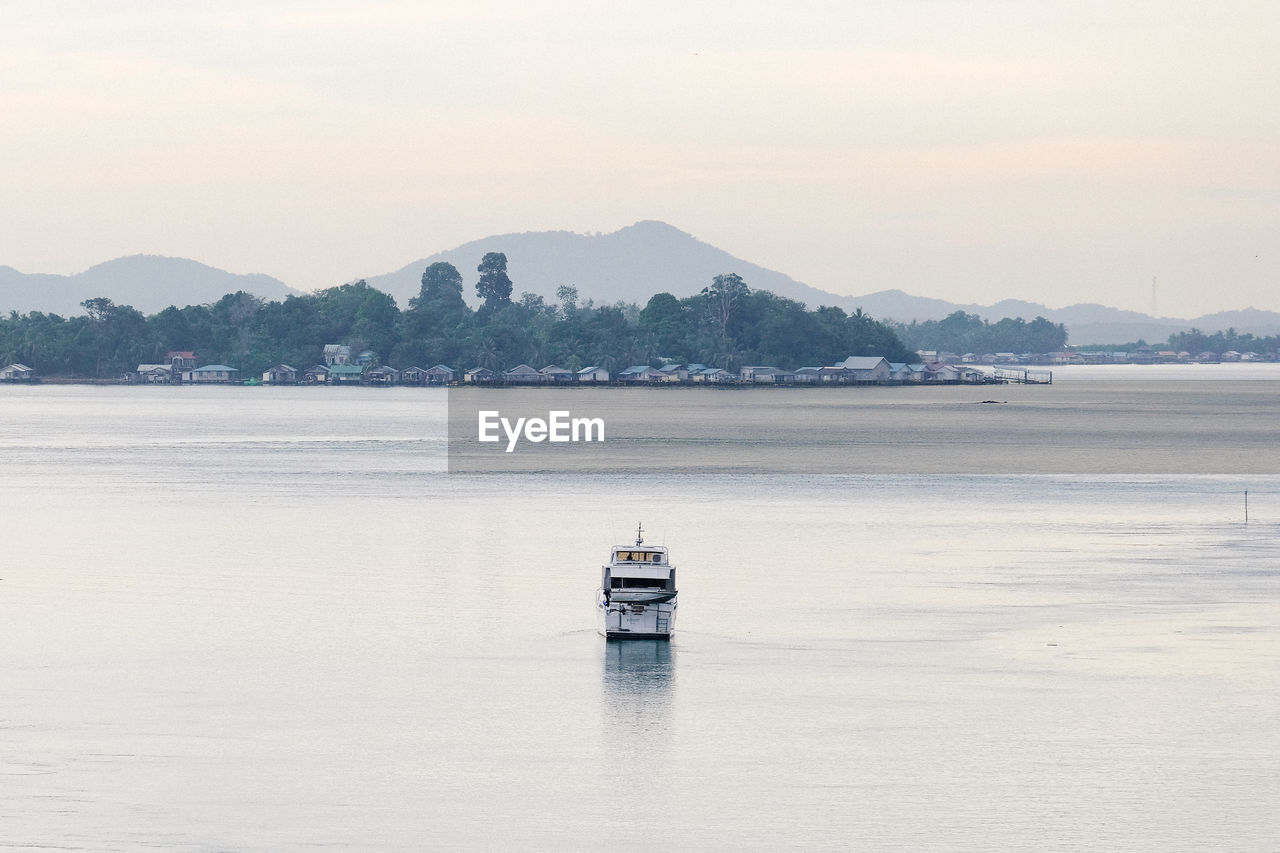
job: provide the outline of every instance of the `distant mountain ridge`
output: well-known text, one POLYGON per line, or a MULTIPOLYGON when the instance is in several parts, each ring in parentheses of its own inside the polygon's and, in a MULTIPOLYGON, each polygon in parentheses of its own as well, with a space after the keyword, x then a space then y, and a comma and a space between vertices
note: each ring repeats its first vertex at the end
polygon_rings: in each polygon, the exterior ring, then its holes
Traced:
MULTIPOLYGON (((395 271, 366 277, 368 284, 394 296, 403 308, 418 293, 423 269, 439 260, 452 263, 463 276, 465 297, 475 305, 476 266, 488 251, 505 253, 516 297, 527 291, 553 301, 560 285, 576 286, 581 299, 607 305, 620 301, 644 304, 653 294, 666 291, 683 298, 703 290, 718 273, 738 273, 752 289, 761 289, 805 303, 810 308, 826 305, 862 311, 880 320, 905 322, 941 319, 958 310, 993 321, 1006 317, 1043 318, 1067 325, 1070 345, 1122 344, 1142 339, 1153 344, 1166 341, 1171 334, 1196 328, 1209 333, 1229 328, 1261 336, 1280 335, 1280 313, 1250 309, 1215 313, 1190 320, 1158 318, 1095 304, 1078 304, 1059 309, 1011 298, 989 306, 953 303, 888 289, 855 298, 827 292, 734 256, 663 222, 648 220, 605 234, 580 234, 564 231, 514 233, 487 237, 412 262, 395 271)), ((80 301, 102 295, 150 314, 172 305, 205 304, 241 289, 275 301, 300 292, 265 274, 236 275, 187 259, 137 255, 106 262, 74 276, 27 274, 0 265, 0 312, 36 310, 67 315, 83 314, 80 301)))
POLYGON ((1076 304, 1059 309, 1051 309, 1041 304, 1012 299, 1007 299, 990 306, 951 303, 943 300, 918 297, 896 290, 887 290, 855 299, 865 312, 879 319, 903 322, 939 320, 958 310, 993 321, 1008 317, 1030 319, 1040 316, 1055 323, 1063 323, 1069 330, 1069 345, 1082 346, 1105 344, 1119 344, 1143 340, 1153 344, 1169 340, 1168 336, 1195 328, 1210 333, 1232 328, 1237 332, 1265 336, 1280 335, 1280 313, 1250 308, 1238 311, 1220 312, 1188 320, 1176 318, 1156 318, 1137 312, 1113 308, 1093 303, 1076 304))
POLYGON ((508 273, 514 284, 514 298, 527 291, 554 301, 557 288, 566 285, 577 287, 583 300, 592 298, 596 303, 635 302, 643 306, 654 293, 669 292, 679 297, 694 295, 711 284, 715 275, 736 272, 752 287, 802 301, 813 307, 847 299, 813 288, 778 272, 745 261, 662 222, 641 221, 612 233, 586 235, 565 231, 513 233, 482 238, 411 263, 393 272, 366 278, 367 284, 394 295, 402 305, 419 292, 423 270, 434 262, 450 262, 461 272, 465 283, 464 296, 475 305, 476 267, 487 252, 501 252, 508 258, 508 273))
POLYGON ((465 297, 475 305, 476 268, 485 252, 504 252, 516 295, 527 291, 553 301, 560 285, 577 286, 581 298, 609 305, 617 301, 645 303, 652 294, 667 291, 679 297, 691 296, 710 284, 716 274, 736 272, 751 286, 803 302, 811 308, 829 304, 850 311, 860 308, 877 319, 904 322, 937 320, 959 310, 993 321, 1006 317, 1033 319, 1038 316, 1067 326, 1072 345, 1119 344, 1143 339, 1154 344, 1193 327, 1209 332, 1229 328, 1264 336, 1280 334, 1280 313, 1251 309, 1209 315, 1189 321, 1175 318, 1160 318, 1095 304, 1077 304, 1060 309, 1009 298, 993 305, 960 304, 888 290, 854 298, 826 292, 728 254, 664 222, 642 221, 609 234, 584 235, 564 231, 515 233, 488 237, 418 260, 396 271, 367 278, 369 284, 395 296, 404 306, 419 290, 422 271, 433 262, 450 262, 463 274, 465 297))
POLYGON ((91 298, 106 297, 121 305, 129 305, 146 314, 156 313, 171 305, 182 307, 214 302, 229 293, 243 290, 265 299, 277 300, 301 293, 273 277, 261 274, 233 274, 192 260, 153 255, 132 255, 101 263, 75 275, 24 273, 7 266, 0 266, 0 312, 17 311, 22 314, 37 311, 68 316, 85 313, 80 303, 91 298))

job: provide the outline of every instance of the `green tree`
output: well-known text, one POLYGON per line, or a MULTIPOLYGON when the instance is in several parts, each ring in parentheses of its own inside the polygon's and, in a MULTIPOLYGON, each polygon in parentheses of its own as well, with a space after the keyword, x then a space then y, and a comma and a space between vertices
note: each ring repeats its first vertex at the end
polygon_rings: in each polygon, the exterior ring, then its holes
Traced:
POLYGON ((480 274, 476 287, 477 295, 484 300, 485 308, 494 308, 510 304, 513 285, 507 273, 507 259, 504 253, 490 252, 484 255, 477 269, 480 274))
POLYGON ((471 348, 467 340, 473 329, 473 315, 463 299, 463 277, 451 263, 437 262, 427 267, 423 274, 420 292, 410 300, 408 309, 400 314, 400 343, 391 354, 393 363, 404 366, 414 365, 425 366, 440 362, 463 368, 471 360, 468 354, 471 348))
POLYGON ((705 298, 708 315, 715 327, 720 338, 728 338, 729 329, 736 307, 750 294, 750 289, 741 277, 735 273, 715 275, 712 285, 702 290, 701 295, 705 298))
POLYGON ((418 295, 410 299, 410 310, 419 306, 429 307, 437 311, 455 310, 465 308, 465 302, 463 298, 463 278, 455 266, 447 262, 436 262, 426 268, 421 279, 421 287, 418 295))
POLYGON ((650 337, 657 354, 674 357, 678 353, 683 353, 687 349, 688 327, 685 314, 685 306, 673 295, 665 292, 653 295, 640 313, 638 320, 638 329, 650 337))
POLYGON ((251 344, 255 319, 263 304, 263 300, 247 292, 239 291, 237 293, 225 296, 218 305, 225 303, 226 314, 234 333, 233 345, 236 356, 236 366, 243 371, 245 367, 245 359, 252 349, 251 344))
POLYGON ((1060 350, 1066 345, 1067 331, 1064 324, 1054 324, 1039 316, 1029 324, 1021 318, 1003 318, 993 324, 974 314, 956 311, 940 321, 914 322, 908 325, 899 325, 896 329, 908 346, 918 350, 934 350, 961 353, 971 352, 980 353, 1014 352, 1046 353, 1060 350))
POLYGON ((577 311, 577 304, 579 296, 579 292, 576 287, 568 285, 562 285, 556 288, 556 297, 561 303, 560 308, 562 316, 566 318, 572 317, 577 311))
MULTIPOLYGON (((147 352, 147 328, 144 316, 131 306, 116 306, 110 298, 98 297, 81 302, 88 317, 88 325, 82 329, 81 346, 83 355, 91 355, 93 367, 88 374, 100 378, 115 377, 134 369, 147 352)), ((89 366, 82 360, 81 370, 89 366)))
MULTIPOLYGON (((734 367, 747 363, 773 364, 784 368, 828 364, 850 355, 882 355, 894 362, 912 358, 893 330, 858 310, 851 315, 831 306, 808 312, 803 304, 765 291, 751 291, 737 275, 719 276, 701 293, 680 300, 670 293, 656 293, 642 308, 630 302, 598 307, 589 301, 580 306, 573 288, 561 288, 558 305, 527 293, 519 302, 492 303, 473 313, 462 299, 461 278, 449 264, 434 264, 424 272, 422 289, 402 313, 391 297, 362 281, 269 303, 243 292, 228 294, 213 304, 167 308, 149 319, 104 297, 85 301, 86 314, 68 319, 37 313, 0 317, 0 360, 26 362, 49 376, 117 376, 141 362, 159 361, 168 350, 196 350, 201 362, 229 362, 249 376, 280 360, 302 369, 321 360, 325 343, 345 343, 358 350, 367 346, 396 367, 443 362, 462 369, 480 364, 497 369, 525 361, 539 368, 553 362, 573 369, 596 363, 613 372, 630 364, 651 363, 660 356, 734 367)), ((1052 337, 1061 329, 1039 318, 1030 325, 1017 320, 993 326, 962 314, 948 319, 952 334, 974 337, 1005 332, 1031 342, 1039 332, 1052 337)), ((1231 333, 1212 340, 1251 342, 1252 337, 1231 333)))

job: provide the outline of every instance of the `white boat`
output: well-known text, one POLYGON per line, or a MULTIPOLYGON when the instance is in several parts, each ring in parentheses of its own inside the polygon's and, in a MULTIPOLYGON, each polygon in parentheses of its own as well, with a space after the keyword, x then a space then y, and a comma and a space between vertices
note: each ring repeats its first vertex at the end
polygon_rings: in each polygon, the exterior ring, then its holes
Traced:
POLYGON ((662 546, 648 546, 644 544, 642 527, 638 527, 635 545, 617 545, 612 548, 609 563, 602 567, 602 581, 597 598, 600 631, 609 638, 652 639, 669 639, 674 632, 677 601, 674 566, 670 564, 667 549, 662 546))

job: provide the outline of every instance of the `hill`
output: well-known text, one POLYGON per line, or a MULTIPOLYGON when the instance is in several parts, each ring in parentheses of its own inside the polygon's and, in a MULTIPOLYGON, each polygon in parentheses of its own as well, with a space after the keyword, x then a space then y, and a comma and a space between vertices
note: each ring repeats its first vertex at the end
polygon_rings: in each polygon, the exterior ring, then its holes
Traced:
POLYGON ((898 290, 889 290, 851 299, 863 310, 878 319, 907 323, 914 321, 939 320, 956 311, 963 311, 994 322, 1005 317, 1031 319, 1039 316, 1068 327, 1070 345, 1119 344, 1143 340, 1152 343, 1167 341, 1170 335, 1196 328, 1209 333, 1231 328, 1240 333, 1268 336, 1280 333, 1280 313, 1250 309, 1206 315, 1189 320, 1151 316, 1092 303, 1071 305, 1060 309, 1052 309, 1038 303, 1007 299, 990 306, 951 303, 946 301, 913 296, 898 290))
POLYGON ((84 313, 80 303, 89 298, 106 297, 121 305, 129 305, 145 313, 155 313, 171 305, 182 306, 215 302, 225 294, 243 290, 265 299, 277 300, 299 292, 270 276, 259 274, 237 275, 187 259, 148 255, 134 255, 102 263, 76 275, 27 274, 6 266, 0 266, 0 312, 16 311, 23 313, 38 311, 69 316, 84 313))
MULTIPOLYGON (((476 267, 486 252, 504 252, 516 295, 530 291, 552 301, 560 285, 577 286, 581 299, 607 305, 620 301, 644 304, 653 294, 665 291, 680 297, 696 294, 721 273, 738 273, 752 289, 767 290, 813 307, 832 304, 851 312, 858 308, 879 320, 904 322, 940 319, 958 310, 995 322, 1004 317, 1032 319, 1038 316, 1067 326, 1071 345, 1120 344, 1143 339, 1153 344, 1193 327, 1209 333, 1229 328, 1260 336, 1280 335, 1280 313, 1249 309, 1207 315, 1190 320, 1154 317, 1095 304, 1077 304, 1058 309, 1012 298, 991 305, 961 304, 889 290, 856 297, 829 293, 729 254, 664 222, 642 221, 611 233, 580 234, 564 231, 511 233, 483 238, 419 259, 393 272, 366 277, 368 284, 395 297, 403 308, 419 290, 422 271, 439 260, 454 264, 464 277, 464 295, 475 306, 476 267)), ((81 301, 102 295, 150 314, 169 306, 212 303, 227 293, 244 290, 274 301, 299 292, 266 275, 236 275, 191 260, 138 254, 104 263, 76 275, 25 274, 0 265, 0 312, 37 310, 68 315, 82 314, 81 301)))
POLYGON ((565 231, 512 233, 483 238, 415 261, 394 272, 368 277, 367 283, 396 297, 403 307, 419 290, 422 271, 433 262, 451 262, 463 275, 466 299, 476 305, 473 287, 480 258, 488 252, 504 252, 516 295, 527 291, 553 301, 559 285, 577 286, 581 298, 605 304, 621 301, 645 304, 654 293, 668 291, 681 298, 698 292, 720 273, 737 272, 751 286, 802 302, 811 308, 829 304, 850 311, 859 308, 876 319, 906 322, 939 319, 959 310, 993 321, 1007 317, 1031 320, 1038 316, 1067 326, 1072 345, 1117 344, 1143 339, 1154 343, 1193 327, 1210 332, 1234 326, 1237 331, 1269 336, 1280 330, 1280 314, 1253 310, 1210 315, 1192 320, 1158 318, 1095 304, 1078 304, 1059 309, 1011 298, 992 305, 960 304, 888 290, 853 298, 820 290, 727 253, 663 222, 643 221, 608 234, 578 234, 565 231))
POLYGON ((738 273, 752 289, 762 289, 806 303, 810 307, 848 304, 850 299, 813 288, 780 273, 747 262, 660 221, 642 221, 612 233, 584 235, 564 231, 514 233, 483 238, 415 261, 394 272, 367 278, 368 284, 395 296, 402 306, 419 292, 422 271, 433 262, 450 262, 463 274, 465 296, 475 305, 476 268, 486 252, 505 253, 515 296, 528 291, 554 301, 557 288, 563 285, 577 286, 581 297, 603 305, 621 301, 639 303, 642 308, 653 294, 666 291, 682 298, 700 292, 717 274, 738 273))

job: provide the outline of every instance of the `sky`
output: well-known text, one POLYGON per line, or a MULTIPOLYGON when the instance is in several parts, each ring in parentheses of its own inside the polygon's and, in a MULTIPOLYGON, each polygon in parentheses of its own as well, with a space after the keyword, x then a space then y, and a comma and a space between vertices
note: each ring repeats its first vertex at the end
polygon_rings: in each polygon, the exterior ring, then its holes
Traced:
POLYGON ((1272 0, 1076 2, 885 0, 597 3, 568 0, 289 2, 8 0, 0 6, 0 263, 27 272, 74 274, 104 260, 139 253, 185 257, 237 273, 263 272, 305 291, 378 274, 493 233, 550 230, 604 234, 645 219, 662 220, 736 256, 837 294, 859 295, 890 289, 967 304, 1026 298, 1056 308, 1088 301, 1175 318, 1250 307, 1280 312, 1280 5, 1272 0))

